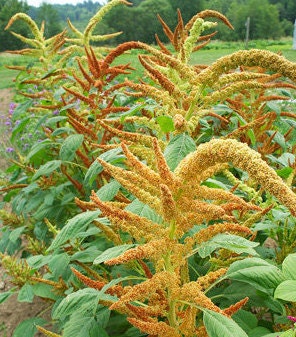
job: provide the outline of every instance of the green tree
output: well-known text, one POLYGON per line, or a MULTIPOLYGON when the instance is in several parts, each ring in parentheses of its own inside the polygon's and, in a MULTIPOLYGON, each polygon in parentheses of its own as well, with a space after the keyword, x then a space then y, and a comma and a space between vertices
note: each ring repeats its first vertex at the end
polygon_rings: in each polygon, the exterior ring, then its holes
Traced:
POLYGON ((160 38, 164 38, 162 27, 156 16, 159 13, 170 27, 176 21, 177 15, 172 8, 168 0, 144 0, 136 6, 126 7, 128 6, 118 6, 114 8, 105 16, 104 21, 106 26, 110 27, 109 32, 115 32, 122 31, 123 33, 115 39, 110 40, 111 43, 120 43, 125 41, 136 40, 148 43, 155 43, 155 33, 157 33, 160 38))
POLYGON ((43 3, 39 8, 37 12, 36 22, 40 25, 43 20, 45 23, 45 32, 44 34, 46 38, 48 38, 57 34, 61 32, 62 31, 62 27, 60 19, 60 17, 57 11, 53 6, 49 4, 43 3))
MULTIPOLYGON (((28 13, 29 7, 25 1, 11 0, 0 0, 0 51, 10 50, 14 50, 19 49, 24 47, 24 44, 18 39, 14 37, 11 33, 4 30, 10 18, 15 14, 19 12, 23 12, 28 13)), ((26 24, 19 21, 13 24, 13 31, 19 34, 25 35, 28 31, 26 24)))
POLYGON ((197 13, 204 9, 204 0, 169 0, 170 3, 175 13, 178 9, 180 9, 184 22, 186 23, 197 13))
POLYGON ((245 24, 248 17, 250 17, 250 39, 275 39, 284 35, 284 33, 279 18, 279 13, 277 7, 269 3, 268 0, 262 0, 259 2, 256 0, 250 0, 243 3, 240 1, 233 1, 225 14, 233 25, 235 29, 234 31, 230 31, 221 24, 218 28, 220 34, 219 38, 227 40, 242 40, 245 38, 246 30, 245 24))

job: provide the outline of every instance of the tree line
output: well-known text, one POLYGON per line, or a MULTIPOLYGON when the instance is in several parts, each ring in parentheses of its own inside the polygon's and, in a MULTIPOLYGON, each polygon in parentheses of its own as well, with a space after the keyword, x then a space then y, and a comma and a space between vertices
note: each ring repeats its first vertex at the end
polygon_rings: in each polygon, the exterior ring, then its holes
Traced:
MULTIPOLYGON (((275 39, 285 36, 291 36, 293 31, 293 25, 296 18, 296 0, 290 0, 173 0, 130 0, 134 6, 118 6, 105 16, 104 20, 97 26, 97 33, 102 34, 123 31, 120 35, 108 43, 117 44, 129 40, 137 40, 149 43, 155 43, 155 33, 165 41, 161 24, 157 18, 158 13, 170 27, 174 27, 177 20, 177 9, 180 9, 185 24, 195 13, 205 9, 211 9, 216 10, 226 15, 234 27, 233 31, 221 24, 217 28, 217 39, 232 41, 244 40, 246 29, 245 25, 248 17, 250 17, 250 28, 249 35, 250 39, 275 39)), ((99 3, 88 0, 76 5, 51 5, 44 3, 39 7, 29 6, 25 0, 0 0, 0 51, 11 50, 24 47, 19 40, 15 39, 9 32, 4 31, 5 26, 12 15, 18 12, 24 12, 28 14, 40 25, 43 19, 46 23, 46 37, 50 37, 64 29, 67 18, 79 29, 83 30, 87 22, 97 11, 100 7, 99 3)), ((19 22, 12 27, 15 32, 25 34, 27 27, 19 22)))

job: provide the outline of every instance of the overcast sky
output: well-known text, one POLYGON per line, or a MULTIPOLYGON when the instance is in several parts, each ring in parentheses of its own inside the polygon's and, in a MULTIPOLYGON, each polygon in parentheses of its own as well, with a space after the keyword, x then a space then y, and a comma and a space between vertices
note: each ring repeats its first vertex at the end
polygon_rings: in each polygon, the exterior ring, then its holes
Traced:
MULTIPOLYGON (((34 6, 36 7, 40 6, 44 2, 48 4, 71 4, 75 5, 79 3, 83 3, 85 1, 83 0, 27 0, 28 5, 34 6)), ((102 4, 106 2, 106 0, 93 0, 94 3, 100 3, 102 4)))

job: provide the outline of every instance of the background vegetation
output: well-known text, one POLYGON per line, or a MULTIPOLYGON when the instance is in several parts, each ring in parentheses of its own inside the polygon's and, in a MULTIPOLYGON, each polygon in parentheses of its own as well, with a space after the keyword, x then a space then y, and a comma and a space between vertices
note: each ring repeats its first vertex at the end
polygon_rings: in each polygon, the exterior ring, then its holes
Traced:
MULTIPOLYGON (((292 36, 294 22, 296 15, 296 2, 292 0, 249 0, 200 0, 196 1, 188 0, 130 0, 133 6, 121 8, 116 8, 111 12, 98 24, 96 31, 100 34, 122 31, 121 35, 108 42, 114 44, 130 40, 140 41, 148 43, 155 43, 155 32, 160 38, 164 38, 163 30, 157 18, 157 13, 165 20, 169 27, 174 27, 177 21, 176 8, 181 9, 185 23, 196 13, 204 9, 212 9, 220 12, 228 17, 235 29, 230 32, 226 27, 220 26, 216 38, 225 40, 234 41, 244 40, 246 29, 245 25, 248 17, 250 17, 250 39, 276 39, 286 36, 292 36)), ((89 0, 75 6, 70 4, 62 5, 54 5, 44 4, 38 8, 26 5, 26 1, 12 0, 0 0, 0 51, 20 48, 21 42, 10 35, 4 28, 12 15, 20 11, 28 13, 39 25, 44 19, 47 23, 45 37, 53 36, 62 29, 63 23, 69 18, 76 28, 82 29, 100 7, 99 3, 89 0)), ((20 21, 15 28, 15 32, 22 33, 28 28, 20 21)))

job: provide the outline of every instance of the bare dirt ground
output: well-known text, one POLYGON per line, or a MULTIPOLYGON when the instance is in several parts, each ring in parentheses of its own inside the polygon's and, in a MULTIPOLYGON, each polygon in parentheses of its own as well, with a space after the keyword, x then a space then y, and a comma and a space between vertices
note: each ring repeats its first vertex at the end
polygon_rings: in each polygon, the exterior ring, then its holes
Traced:
MULTIPOLYGON (((31 317, 40 316, 48 305, 41 300, 37 300, 32 303, 23 303, 17 302, 17 294, 13 294, 10 298, 0 305, 0 337, 13 337, 13 332, 18 324, 24 320, 31 317)), ((0 110, 1 114, 9 111, 9 104, 13 97, 13 93, 12 89, 0 89, 0 110)), ((5 270, 1 267, 1 260, 0 262, 0 294, 6 292, 14 286, 9 280, 9 277, 5 274, 5 270)), ((7 166, 7 162, 5 158, 0 158, 0 171, 4 171, 7 166)), ((35 337, 40 337, 45 335, 36 332, 35 337)), ((1 200, 1 193, 0 195, 0 202, 1 200)), ((25 333, 23 336, 26 337, 25 333)), ((4 135, 0 135, 0 137, 4 135)), ((1 227, 1 221, 0 224, 1 227)))

